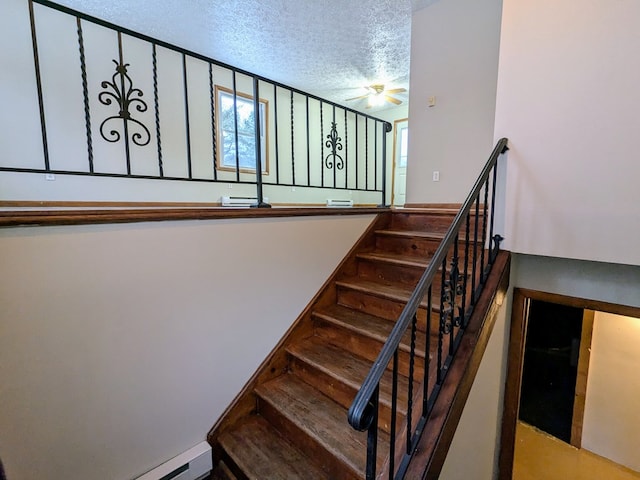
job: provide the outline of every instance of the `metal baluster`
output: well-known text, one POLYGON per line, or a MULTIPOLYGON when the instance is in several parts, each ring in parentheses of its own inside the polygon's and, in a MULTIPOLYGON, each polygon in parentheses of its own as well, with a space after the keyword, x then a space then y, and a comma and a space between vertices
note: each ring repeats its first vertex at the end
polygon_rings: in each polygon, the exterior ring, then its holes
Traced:
POLYGON ((462 325, 465 329, 467 325, 466 306, 467 298, 468 282, 469 270, 468 272, 469 262, 469 246, 470 224, 470 213, 467 213, 466 217, 465 228, 465 248, 464 253, 465 257, 464 261, 463 282, 462 301, 463 321, 462 325))
POLYGON ((417 318, 417 314, 414 313, 411 326, 411 339, 410 348, 408 388, 407 411, 407 427, 406 450, 406 454, 410 456, 413 447, 411 439, 413 431, 412 424, 413 393, 414 372, 415 360, 415 346, 416 340, 417 318))
POLYGON ((211 145, 213 149, 213 179, 216 180, 218 179, 218 169, 217 156, 218 154, 217 149, 218 145, 216 143, 216 108, 215 89, 213 85, 213 65, 209 62, 209 94, 211 102, 211 145))
MULTIPOLYGON (((183 52, 182 57, 184 90, 185 112, 186 140, 187 151, 188 171, 188 178, 191 179, 192 177, 192 159, 191 146, 190 123, 188 91, 188 82, 186 62, 186 56, 183 52)), ((235 88, 234 90, 234 107, 235 105, 235 88)), ((237 148, 237 142, 236 144, 236 150, 237 148)))
POLYGON ((386 164, 387 138, 387 134, 390 130, 392 128, 390 123, 384 121, 383 125, 382 148, 382 201, 381 206, 383 207, 387 205, 386 198, 386 188, 387 184, 386 175, 386 164))
POLYGON ((454 351, 454 333, 455 327, 459 327, 458 318, 456 315, 456 302, 458 287, 458 249, 459 235, 456 235, 454 240, 453 249, 453 256, 451 262, 451 268, 449 284, 449 297, 451 317, 451 323, 449 345, 449 355, 453 355, 454 351))
POLYGON ((491 209, 490 229, 489 238, 489 258, 488 262, 493 264, 497 250, 494 255, 495 242, 493 233, 494 231, 495 205, 496 192, 497 172, 497 165, 494 165, 493 170, 493 184, 492 188, 491 209))
POLYGON ((291 129, 290 127, 291 133, 291 154, 292 176, 292 184, 296 186, 295 175, 295 167, 294 144, 294 102, 293 97, 294 99, 294 94, 293 90, 290 90, 290 123, 291 129))
POLYGON ((85 117, 85 123, 87 142, 87 147, 89 170, 92 174, 94 171, 93 160, 92 137, 90 115, 90 111, 88 90, 86 68, 84 44, 82 26, 80 17, 76 17, 77 30, 79 50, 81 74, 83 94, 83 98, 85 117))
MULTIPOLYGON (((310 179, 310 169, 311 171, 310 162, 310 132, 309 109, 309 96, 305 97, 306 115, 306 128, 307 150, 307 185, 311 186, 310 179)), ((322 140, 322 115, 321 117, 321 142, 322 140)), ((321 116, 322 114, 322 107, 321 109, 321 116)))
POLYGON ((359 184, 358 166, 359 160, 359 138, 358 131, 359 115, 355 113, 355 139, 356 143, 355 148, 355 172, 356 182, 355 189, 358 190, 359 184))
POLYGON ((390 422, 390 446, 389 469, 389 480, 393 479, 395 468, 395 454, 396 432, 397 401, 398 397, 398 349, 396 348, 393 358, 392 371, 391 417, 390 422))
POLYGON ((257 207, 261 208, 270 207, 264 200, 263 191, 262 166, 262 153, 261 130, 260 104, 259 87, 259 83, 258 78, 254 76, 253 79, 253 104, 254 112, 255 134, 256 175, 257 199, 257 207))
POLYGON ((489 179, 487 178, 484 188, 484 197, 483 216, 482 239, 481 249, 480 274, 480 281, 481 285, 484 285, 486 278, 484 261, 485 259, 485 250, 487 223, 488 196, 489 183, 489 179))
MULTIPOLYGON (((127 175, 131 175, 130 148, 129 144, 128 125, 127 118, 123 116, 124 132, 124 138, 126 161, 127 175)), ((117 36, 118 41, 119 63, 120 65, 124 65, 122 43, 122 39, 121 32, 118 31, 117 36)), ((125 88, 125 83, 124 76, 120 74, 120 90, 124 96, 125 88)))
POLYGON ((279 184, 279 148, 278 125, 278 118, 277 85, 273 83, 274 107, 274 124, 275 146, 276 180, 276 184, 279 184))
POLYGON ((369 191, 368 190, 368 179, 369 175, 368 164, 369 146, 368 135, 368 117, 365 117, 365 190, 369 191))
POLYGON ((321 170, 321 186, 324 187, 324 137, 323 114, 323 104, 324 103, 320 102, 320 123, 321 137, 320 135, 321 143, 321 166, 320 164, 321 170))
POLYGON ((344 188, 347 189, 348 187, 348 130, 347 111, 343 109, 344 113, 344 117, 345 139, 345 179, 344 188))
MULTIPOLYGON (((153 86, 154 96, 154 109, 156 133, 156 142, 158 154, 159 177, 163 177, 164 173, 163 165, 162 150, 160 125, 159 106, 158 84, 157 67, 157 57, 156 44, 152 43, 152 48, 153 86)), ((209 69, 210 89, 211 93, 210 97, 212 112, 212 123, 213 145, 213 166, 214 180, 216 177, 216 168, 215 157, 216 153, 215 148, 215 119, 213 116, 214 94, 213 90, 212 67, 209 63, 209 69)))
POLYGON ((232 69, 232 78, 233 100, 234 127, 235 154, 236 172, 236 179, 239 183, 240 179, 239 154, 239 136, 238 131, 237 98, 237 94, 236 71, 232 69))
MULTIPOLYGON (((336 162, 335 155, 335 145, 333 149, 334 156, 333 169, 332 167, 333 173, 333 188, 336 188, 336 174, 338 166, 336 162)), ((334 104, 332 111, 332 128, 335 128, 336 124, 335 108, 336 108, 334 104)))
POLYGON ((479 197, 477 197, 475 201, 475 212, 474 227, 473 250, 472 279, 471 300, 471 305, 474 306, 477 300, 476 289, 477 265, 477 257, 478 235, 478 229, 479 207, 479 197))
MULTIPOLYGON (((377 190, 378 186, 378 180, 377 176, 378 170, 378 166, 377 162, 378 156, 378 134, 377 121, 374 124, 374 190, 377 190)), ((383 197, 383 206, 385 201, 383 197)))
POLYGON ((430 337, 431 327, 432 305, 432 285, 430 285, 427 292, 427 301, 426 322, 425 345, 424 375, 423 384, 423 401, 422 416, 426 417, 428 409, 428 397, 430 358, 430 337))
POLYGON ((438 333, 437 365, 437 384, 440 385, 443 379, 442 370, 443 365, 442 356, 444 335, 446 334, 445 329, 447 316, 445 309, 445 302, 444 298, 445 286, 446 258, 446 254, 442 262, 441 274, 441 283, 440 306, 440 312, 439 317, 440 317, 438 333))
POLYGON ((32 46, 34 58, 34 65, 38 100, 40 119, 44 161, 45 170, 49 171, 50 167, 48 147, 47 131, 46 127, 41 75, 40 68, 38 48, 33 1, 29 0, 28 4, 31 30, 32 46))
POLYGON ((379 395, 379 384, 375 389, 372 397, 370 407, 372 410, 373 420, 368 430, 367 445, 367 454, 366 477, 367 480, 375 480, 377 457, 377 442, 379 395))

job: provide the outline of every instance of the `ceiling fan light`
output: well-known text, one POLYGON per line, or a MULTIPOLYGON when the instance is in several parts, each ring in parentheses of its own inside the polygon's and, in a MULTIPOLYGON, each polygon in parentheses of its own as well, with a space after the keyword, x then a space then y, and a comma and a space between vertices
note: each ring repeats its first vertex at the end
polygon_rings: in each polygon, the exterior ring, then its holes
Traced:
POLYGON ((369 106, 373 107, 376 106, 381 106, 384 104, 385 100, 384 96, 379 94, 369 95, 368 102, 369 106))

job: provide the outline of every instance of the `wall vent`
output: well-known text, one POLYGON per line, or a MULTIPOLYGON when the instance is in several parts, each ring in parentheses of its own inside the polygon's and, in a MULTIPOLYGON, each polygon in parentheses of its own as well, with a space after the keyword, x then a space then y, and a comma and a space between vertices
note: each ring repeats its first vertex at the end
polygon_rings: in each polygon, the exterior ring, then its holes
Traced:
POLYGON ((327 199, 327 207, 353 207, 353 200, 349 199, 350 200, 338 199, 327 199))
POLYGON ((135 480, 203 480, 208 477, 212 467, 212 454, 210 445, 206 442, 202 442, 183 453, 177 456, 139 477, 135 480))
MULTIPOLYGON (((221 199, 221 203, 223 207, 240 208, 249 208, 258 204, 258 200, 257 197, 242 197, 226 196, 222 196, 221 199)), ((264 196, 263 201, 268 204, 268 198, 264 196)))

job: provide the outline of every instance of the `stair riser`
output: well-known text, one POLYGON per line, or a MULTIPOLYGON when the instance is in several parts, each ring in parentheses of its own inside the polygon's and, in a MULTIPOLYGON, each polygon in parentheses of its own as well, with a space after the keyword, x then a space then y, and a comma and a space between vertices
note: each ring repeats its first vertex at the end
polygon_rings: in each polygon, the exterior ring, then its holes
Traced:
POLYGON ((317 441, 309 435, 297 425, 284 416, 268 402, 258 397, 258 409, 261 415, 271 423, 280 433, 285 438, 298 447, 299 450, 306 452, 314 452, 309 457, 319 467, 327 473, 331 478, 350 480, 361 480, 360 475, 329 452, 322 443, 317 441))
MULTIPOLYGON (((453 222, 457 213, 447 214, 423 214, 419 215, 415 214, 395 213, 392 217, 391 228, 399 230, 410 230, 427 231, 441 233, 445 233, 453 222)), ((473 231, 475 224, 475 209, 472 209, 472 214, 470 217, 470 230, 473 231)), ((481 209, 478 218, 478 227, 480 231, 482 227, 482 211, 481 209)), ((462 231, 466 230, 466 224, 463 220, 462 231)))
POLYGON ((224 467, 216 469, 216 473, 217 477, 212 478, 218 478, 221 480, 252 480, 244 474, 241 468, 237 465, 233 459, 226 450, 223 449, 221 453, 220 462, 224 467))
MULTIPOLYGON (((344 306, 355 309, 392 321, 397 321, 404 308, 405 302, 384 298, 374 295, 346 288, 338 287, 337 292, 337 303, 344 306)), ((418 330, 425 331, 426 327, 426 308, 420 307, 417 312, 417 325, 418 330)), ((435 321, 439 313, 437 309, 432 308, 432 321, 435 321)))
MULTIPOLYGON (((407 257, 425 260, 432 258, 440 244, 441 240, 435 239, 414 237, 394 236, 381 234, 376 237, 376 251, 406 255, 407 257)), ((465 241, 460 241, 458 249, 460 258, 464 255, 465 241)), ((449 251, 447 256, 450 259, 453 254, 453 246, 449 251)))
MULTIPOLYGON (((358 276, 363 279, 374 281, 378 281, 387 284, 399 284, 414 289, 423 274, 425 270, 420 268, 401 266, 379 262, 365 260, 361 260, 358 266, 358 276)), ((439 297, 441 290, 442 279, 440 270, 436 275, 432 290, 434 296, 439 297)), ((449 279, 451 273, 449 268, 445 276, 445 281, 449 279)), ((461 267, 460 275, 464 266, 463 262, 459 262, 461 267)), ((471 268, 468 268, 468 274, 471 275, 471 268)))
MULTIPOLYGON (((343 383, 331 376, 298 358, 292 357, 290 365, 292 372, 304 381, 320 391, 327 396, 347 409, 349 408, 358 390, 343 383)), ((391 406, 380 402, 379 407, 379 423, 378 427, 388 433, 390 433, 391 406)), ((404 416, 401 412, 396 414, 396 425, 400 425, 404 416)))
POLYGON ((409 230, 428 231, 442 233, 446 232, 455 217, 455 214, 424 214, 420 215, 412 214, 395 213, 392 217, 391 228, 399 230, 409 230))
MULTIPOLYGON (((358 266, 358 276, 364 279, 391 284, 399 284, 414 289, 421 277, 424 273, 425 269, 416 267, 396 265, 382 262, 360 259, 358 266)), ((435 296, 439 296, 441 291, 441 275, 440 271, 436 276, 432 291, 435 296)), ((464 269, 464 260, 459 261, 460 274, 462 274, 464 269)), ((467 266, 469 278, 472 272, 471 265, 467 266)), ((444 280, 449 280, 450 269, 448 269, 444 280)))
MULTIPOLYGON (((358 335, 347 329, 334 325, 328 325, 320 320, 316 329, 316 334, 326 339, 331 343, 346 350, 354 353, 372 362, 376 360, 377 356, 383 345, 383 343, 369 337, 358 335)), ((400 350, 398 357, 398 373, 408 378, 409 374, 410 353, 404 350, 400 350)), ((424 359, 417 356, 414 365, 414 378, 422 378, 423 372, 424 359)), ((391 371, 392 365, 390 364, 387 368, 391 371)), ((419 333, 419 335, 425 335, 424 331, 419 333)))

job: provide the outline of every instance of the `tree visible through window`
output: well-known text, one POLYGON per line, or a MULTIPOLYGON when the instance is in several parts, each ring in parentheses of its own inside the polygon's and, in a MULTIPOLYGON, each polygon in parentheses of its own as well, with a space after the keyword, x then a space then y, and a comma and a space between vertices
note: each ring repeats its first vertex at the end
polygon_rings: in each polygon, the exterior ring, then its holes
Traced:
MULTIPOLYGON (((238 165, 241 171, 255 172, 256 168, 256 142, 254 104, 253 97, 237 92, 235 101, 236 113, 234 117, 234 95, 232 91, 216 85, 217 115, 216 119, 218 134, 218 169, 235 170, 238 165), (237 143, 236 140, 236 124, 237 126, 237 143)), ((267 116, 268 112, 266 100, 260 99, 259 105, 261 167, 263 173, 268 173, 267 142, 267 116)))

